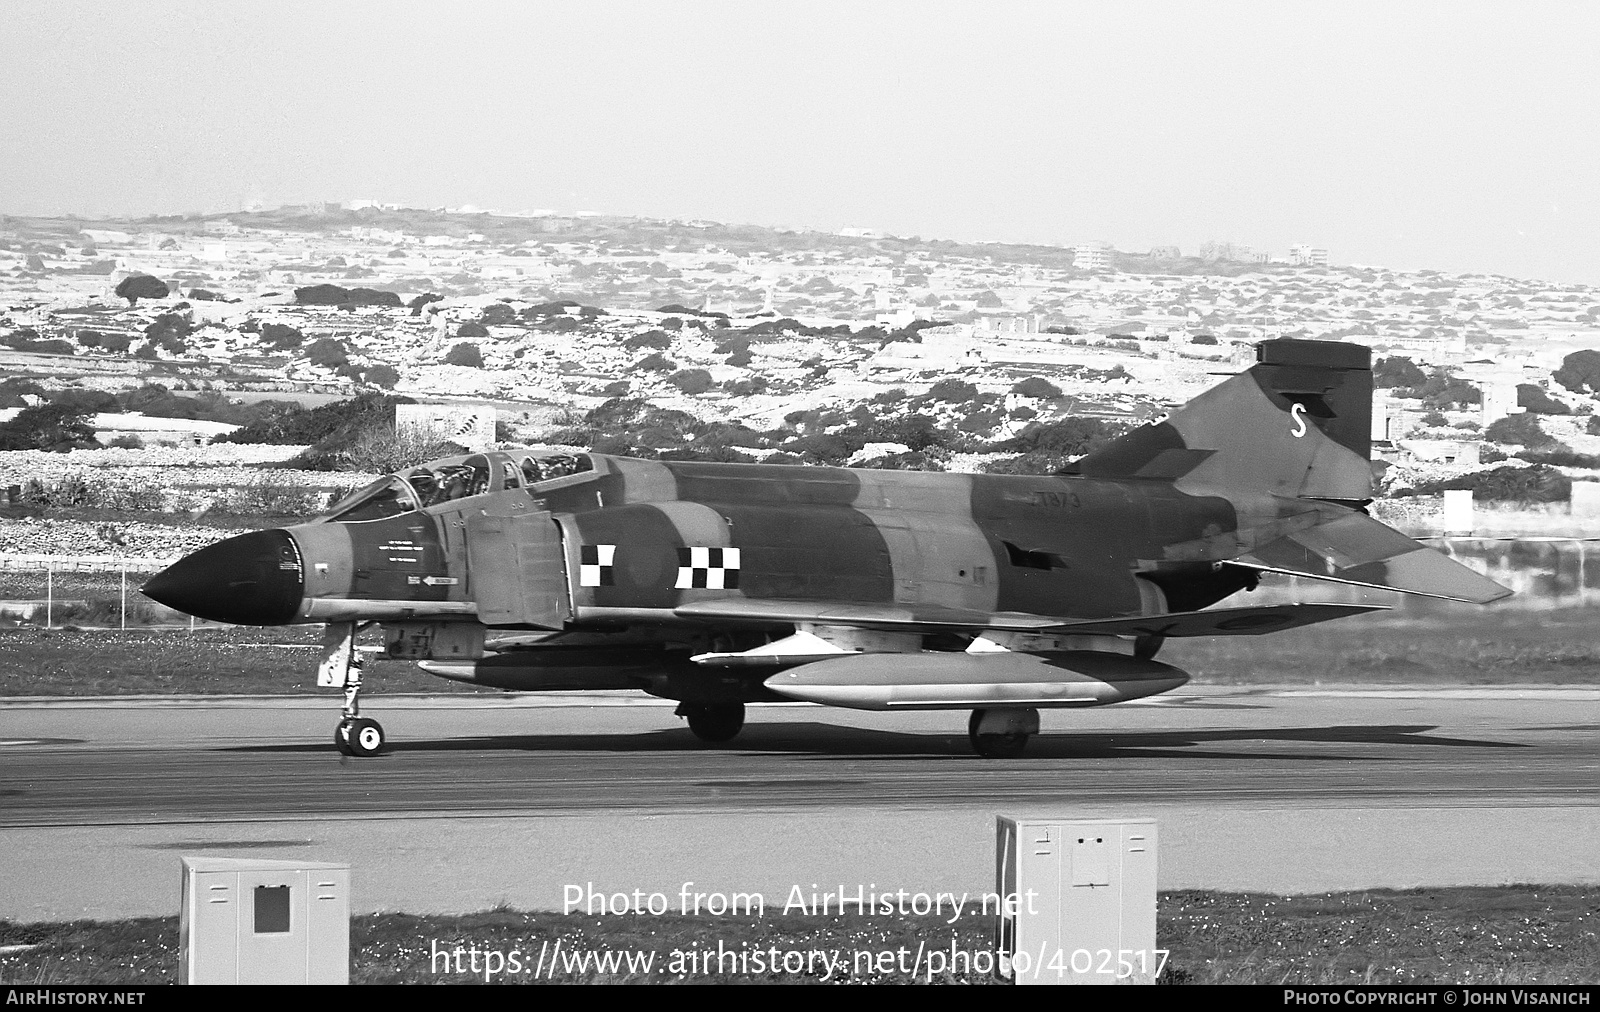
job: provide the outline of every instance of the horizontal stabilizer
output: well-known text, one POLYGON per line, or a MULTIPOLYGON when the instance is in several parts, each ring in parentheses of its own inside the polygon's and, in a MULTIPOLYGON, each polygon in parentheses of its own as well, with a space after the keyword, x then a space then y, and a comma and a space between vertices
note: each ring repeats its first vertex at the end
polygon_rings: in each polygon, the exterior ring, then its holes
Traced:
POLYGON ((1329 522, 1276 539, 1250 553, 1231 560, 1232 564, 1311 578, 1465 602, 1484 604, 1509 596, 1513 592, 1456 561, 1363 514, 1349 513, 1329 522))

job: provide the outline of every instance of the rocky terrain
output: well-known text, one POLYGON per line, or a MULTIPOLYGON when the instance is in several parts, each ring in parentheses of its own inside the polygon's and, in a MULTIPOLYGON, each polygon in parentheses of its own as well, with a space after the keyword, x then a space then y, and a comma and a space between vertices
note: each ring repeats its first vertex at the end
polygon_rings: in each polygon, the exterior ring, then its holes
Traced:
MULTIPOLYGON (((1600 291, 1492 276, 1233 261, 1224 245, 1198 257, 1109 251, 1104 268, 1080 269, 1075 250, 596 216, 526 217, 322 206, 230 215, 116 221, 0 218, 0 427, 29 404, 117 397, 96 407, 102 428, 150 413, 163 419, 117 439, 123 448, 0 452, 0 486, 15 504, 109 509, 123 534, 83 518, 0 517, 0 551, 87 551, 96 539, 128 552, 178 543, 162 524, 210 539, 228 514, 323 504, 371 475, 285 468, 301 447, 203 442, 288 400, 308 407, 375 390, 423 401, 494 405, 503 441, 553 443, 644 455, 970 470, 1049 470, 1127 427, 1160 415, 1252 359, 1251 343, 1272 335, 1345 340, 1373 346, 1388 395, 1385 493, 1406 492, 1498 467, 1547 468, 1568 482, 1600 474, 1599 396, 1600 291), (1496 432, 1489 423, 1521 406, 1531 426, 1496 432)), ((1390 509, 1423 517, 1438 495, 1390 509)))

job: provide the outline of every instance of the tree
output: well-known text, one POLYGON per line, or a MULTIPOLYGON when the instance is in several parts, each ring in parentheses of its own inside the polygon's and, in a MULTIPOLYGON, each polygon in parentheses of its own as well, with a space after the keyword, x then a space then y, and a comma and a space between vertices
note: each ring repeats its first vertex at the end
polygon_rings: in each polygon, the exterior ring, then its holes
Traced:
POLYGON ((480 338, 489 336, 489 331, 482 325, 473 321, 468 321, 461 324, 457 332, 457 337, 475 337, 480 338))
POLYGON ((1481 403, 1482 397, 1481 392, 1461 378, 1452 375, 1443 369, 1434 369, 1422 385, 1413 389, 1412 395, 1423 398, 1424 406, 1439 409, 1454 405, 1460 406, 1481 403))
POLYGON ((1567 389, 1576 393, 1591 392, 1600 393, 1600 351, 1581 349, 1565 356, 1561 365, 1552 375, 1553 379, 1567 389))
POLYGON ((992 447, 997 451, 1030 453, 1039 452, 1057 456, 1074 456, 1090 452, 1121 434, 1127 427, 1092 418, 1068 417, 1052 423, 1031 423, 1016 436, 992 447))
POLYGON ((350 291, 340 286, 329 284, 302 287, 295 289, 296 303, 302 305, 337 305, 351 302, 350 291))
POLYGON ((446 356, 444 361, 447 364, 481 369, 485 365, 478 345, 468 342, 461 342, 454 346, 446 356))
POLYGON ((1191 336, 1190 343, 1194 345, 1203 345, 1214 346, 1219 344, 1218 340, 1214 335, 1207 333, 1198 333, 1191 336))
POLYGON ((144 332, 152 347, 165 350, 174 355, 181 355, 186 349, 185 339, 193 329, 187 318, 176 313, 161 313, 151 324, 146 327, 144 332))
POLYGON ((1554 446, 1558 441, 1543 430, 1536 415, 1529 413, 1519 413, 1506 416, 1490 424, 1484 434, 1489 441, 1504 445, 1519 445, 1531 448, 1554 446))
POLYGON ((632 349, 649 348, 660 350, 665 350, 671 346, 671 338, 667 333, 661 330, 652 330, 630 336, 623 341, 624 347, 632 349))
POLYGON ((1427 376, 1410 358, 1399 356, 1378 359, 1373 368, 1373 385, 1380 388, 1391 388, 1398 387, 1413 388, 1421 386, 1426 382, 1427 376))
POLYGON ((512 307, 502 302, 496 302, 484 308, 478 322, 485 327, 492 326, 501 326, 513 324, 516 319, 516 315, 512 307))
POLYGON ((657 351, 636 363, 633 368, 637 370, 664 372, 671 372, 677 368, 677 364, 657 351))
POLYGON ((344 346, 339 342, 331 338, 322 338, 312 343, 307 349, 307 359, 313 365, 335 370, 348 362, 348 355, 344 346))
POLYGON ((1044 399, 1051 399, 1058 398, 1062 395, 1060 389, 1048 381, 1040 377, 1031 377, 1015 384, 1011 392, 1023 396, 1044 399))
POLYGON ((954 377, 950 377, 936 383, 930 390, 928 396, 935 400, 960 404, 969 403, 977 397, 978 391, 975 385, 954 377))
POLYGON ((51 403, 71 408, 85 415, 106 412, 116 413, 122 410, 121 404, 116 396, 107 392, 82 388, 69 387, 56 392, 51 398, 51 403))
POLYGON ((99 445, 85 412, 70 404, 50 403, 22 409, 10 422, 0 423, 0 450, 28 450, 33 449, 62 452, 77 448, 91 448, 99 445))
POLYGON ((0 408, 18 408, 30 406, 29 398, 41 401, 47 399, 47 392, 37 383, 23 377, 12 377, 0 383, 0 408))
POLYGON ((282 324, 269 322, 260 326, 260 336, 270 347, 276 350, 285 350, 298 347, 303 343, 304 335, 300 330, 294 327, 282 324))
POLYGON ((398 382, 400 378, 398 371, 391 366, 381 363, 373 366, 366 370, 362 378, 365 383, 387 389, 392 389, 398 382))
POLYGON ((1543 388, 1535 384, 1517 384, 1518 406, 1524 408, 1531 413, 1551 415, 1565 415, 1570 413, 1568 407, 1550 396, 1543 388))
POLYGON ((678 371, 668 378, 668 382, 675 386, 685 394, 693 395, 702 393, 712 388, 713 382, 710 372, 703 369, 688 369, 678 371))
POLYGON ((150 275, 131 275, 118 284, 115 290, 117 296, 128 299, 130 307, 136 306, 139 299, 161 299, 169 296, 170 290, 165 283, 150 275))

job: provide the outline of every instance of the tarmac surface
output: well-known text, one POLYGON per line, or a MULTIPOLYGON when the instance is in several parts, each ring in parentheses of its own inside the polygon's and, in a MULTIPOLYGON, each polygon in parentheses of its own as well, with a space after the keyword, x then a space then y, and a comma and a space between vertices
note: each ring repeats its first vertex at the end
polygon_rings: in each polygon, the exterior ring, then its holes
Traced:
POLYGON ((1044 729, 1019 760, 978 759, 965 741, 965 712, 875 714, 799 705, 752 706, 745 731, 728 746, 703 746, 672 714, 672 704, 635 695, 372 697, 362 711, 384 722, 392 750, 376 758, 346 759, 332 749, 335 696, 0 701, 0 918, 25 921, 172 913, 176 910, 179 854, 350 861, 356 875, 356 910, 467 911, 500 904, 558 910, 574 892, 632 893, 761 892, 776 904, 797 885, 981 891, 992 887, 994 816, 1158 819, 1162 887, 1280 891, 1530 882, 1600 883, 1600 690, 1573 688, 1346 688, 1190 688, 1130 705, 1043 713, 1044 729))

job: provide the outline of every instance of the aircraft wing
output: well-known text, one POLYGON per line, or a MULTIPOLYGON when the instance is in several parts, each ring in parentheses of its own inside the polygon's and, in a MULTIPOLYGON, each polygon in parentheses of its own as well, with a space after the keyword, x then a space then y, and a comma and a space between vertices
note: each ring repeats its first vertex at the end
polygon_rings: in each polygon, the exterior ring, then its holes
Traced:
POLYGON ((1278 538, 1229 562, 1254 569, 1471 603, 1485 604, 1511 595, 1513 591, 1362 513, 1348 513, 1328 522, 1278 538))
POLYGON ((1059 624, 1060 619, 1017 612, 992 612, 925 605, 895 605, 734 597, 694 602, 679 606, 672 611, 679 617, 751 624, 801 622, 900 631, 937 631, 998 629, 1012 631, 1045 631, 1059 624))
POLYGON ((684 604, 673 611, 680 617, 740 623, 805 622, 888 630, 933 632, 994 630, 1072 635, 1156 635, 1178 637, 1226 635, 1257 635, 1383 609, 1376 605, 1300 604, 1208 610, 1123 618, 1074 620, 1012 612, 983 612, 957 609, 735 598, 725 598, 684 604))

